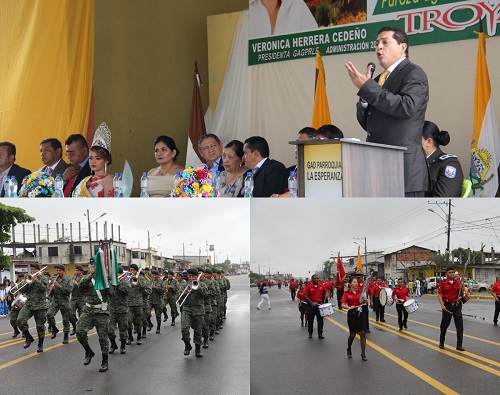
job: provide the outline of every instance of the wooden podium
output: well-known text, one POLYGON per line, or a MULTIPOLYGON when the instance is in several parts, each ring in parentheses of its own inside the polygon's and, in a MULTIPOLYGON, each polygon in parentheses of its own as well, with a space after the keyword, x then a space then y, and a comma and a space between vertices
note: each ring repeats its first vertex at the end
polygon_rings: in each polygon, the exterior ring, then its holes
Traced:
POLYGON ((404 162, 403 155, 406 148, 402 147, 363 142, 358 140, 347 139, 328 140, 292 141, 288 143, 297 146, 299 197, 404 197, 404 162))

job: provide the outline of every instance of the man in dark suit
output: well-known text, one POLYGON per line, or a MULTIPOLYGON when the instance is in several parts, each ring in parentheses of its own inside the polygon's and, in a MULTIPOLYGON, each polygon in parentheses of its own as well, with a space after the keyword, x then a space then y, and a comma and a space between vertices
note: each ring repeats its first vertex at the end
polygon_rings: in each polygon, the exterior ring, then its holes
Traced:
POLYGON ((70 165, 63 174, 63 179, 65 183, 64 192, 64 197, 71 197, 72 193, 75 188, 83 179, 91 174, 91 170, 88 159, 89 159, 89 151, 88 144, 84 136, 80 134, 71 134, 65 142, 66 148, 66 154, 70 163, 70 165))
MULTIPOLYGON (((275 160, 269 159, 269 147, 267 142, 263 137, 257 136, 253 136, 245 140, 244 145, 244 157, 245 165, 253 171, 254 184, 253 197, 269 197, 274 194, 278 194, 282 193, 281 182, 282 176, 286 169, 284 165, 280 162, 275 160)), ((244 193, 243 188, 241 193, 244 193)))
POLYGON ((1 190, 0 196, 3 197, 5 196, 4 185, 6 178, 13 176, 17 179, 18 187, 20 189, 23 178, 31 173, 31 171, 27 169, 21 167, 14 163, 16 158, 16 149, 15 145, 9 142, 0 142, 0 192, 1 190))
POLYGON ((46 173, 55 178, 57 174, 63 174, 69 164, 65 162, 62 158, 62 144, 58 139, 54 138, 48 138, 43 140, 40 144, 40 154, 41 160, 44 165, 36 171, 40 173, 46 173))
POLYGON ((222 162, 222 156, 223 146, 221 141, 216 135, 212 134, 204 134, 198 141, 198 148, 207 165, 214 175, 215 175, 217 171, 221 172, 225 170, 222 162))
POLYGON ((367 141, 376 143, 406 147, 404 154, 404 173, 405 197, 423 197, 429 188, 429 176, 425 156, 421 144, 421 133, 424 122, 429 94, 427 77, 424 71, 418 66, 410 62, 408 58, 408 37, 404 31, 396 27, 382 27, 379 32, 376 42, 376 54, 380 64, 385 71, 373 81, 371 77, 371 66, 367 68, 366 74, 359 73, 350 61, 345 64, 352 82, 360 91, 356 94, 361 98, 357 105, 357 118, 359 123, 368 133, 367 141))

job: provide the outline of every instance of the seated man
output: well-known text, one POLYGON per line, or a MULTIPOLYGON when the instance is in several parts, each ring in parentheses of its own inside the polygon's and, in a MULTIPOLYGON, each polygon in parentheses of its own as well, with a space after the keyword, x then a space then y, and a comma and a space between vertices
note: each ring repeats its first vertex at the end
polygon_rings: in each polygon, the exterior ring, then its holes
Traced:
POLYGON ((327 124, 322 126, 318 129, 315 137, 319 139, 325 140, 329 140, 338 139, 344 138, 343 132, 337 127, 335 125, 327 124))
MULTIPOLYGON (((269 197, 274 194, 282 194, 281 181, 283 174, 286 170, 285 166, 280 162, 275 160, 269 159, 269 147, 267 142, 263 137, 257 136, 253 136, 245 140, 244 149, 244 158, 246 166, 253 171, 254 184, 253 197, 269 197)), ((243 197, 244 188, 241 193, 243 197)))
POLYGON ((222 172, 224 168, 222 161, 222 156, 223 146, 221 141, 216 135, 212 134, 204 134, 198 141, 198 149, 201 154, 207 165, 214 175, 218 172, 216 171, 222 172))
POLYGON ((20 189, 23 178, 31 173, 31 171, 27 169, 21 167, 14 163, 16 158, 16 146, 9 142, 0 142, 0 197, 5 197, 4 185, 6 178, 9 177, 14 176, 17 181, 18 187, 20 189))
POLYGON ((55 178, 57 174, 63 174, 69 164, 65 162, 62 158, 62 144, 58 139, 54 138, 48 138, 41 141, 40 146, 40 154, 41 160, 44 165, 36 171, 42 173, 47 173, 51 176, 55 178))

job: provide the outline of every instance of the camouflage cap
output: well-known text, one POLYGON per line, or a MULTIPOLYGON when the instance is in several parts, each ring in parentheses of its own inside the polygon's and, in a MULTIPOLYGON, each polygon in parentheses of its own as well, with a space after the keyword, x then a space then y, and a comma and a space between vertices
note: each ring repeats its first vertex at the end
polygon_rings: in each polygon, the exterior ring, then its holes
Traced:
POLYGON ((31 266, 37 269, 38 270, 40 270, 40 265, 38 263, 34 262, 30 264, 32 265, 31 266))
POLYGON ((137 267, 139 266, 135 264, 131 264, 130 267, 130 269, 135 269, 136 271, 140 268, 137 267))
POLYGON ((65 270, 65 266, 60 264, 54 266, 56 270, 57 269, 66 271, 65 270))
POLYGON ((187 270, 187 274, 196 275, 198 275, 198 270, 195 268, 191 268, 187 270))
POLYGON ((75 270, 83 271, 84 270, 82 265, 76 265, 75 268, 75 270))

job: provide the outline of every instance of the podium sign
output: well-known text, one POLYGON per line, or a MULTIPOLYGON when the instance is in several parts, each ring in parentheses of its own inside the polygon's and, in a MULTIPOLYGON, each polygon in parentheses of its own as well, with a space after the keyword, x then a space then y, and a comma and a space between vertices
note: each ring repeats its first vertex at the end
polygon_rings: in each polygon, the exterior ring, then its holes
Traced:
POLYGON ((326 196, 333 197, 342 197, 342 171, 341 144, 326 144, 324 145, 308 145, 304 146, 305 193, 304 197, 322 197, 326 196))

